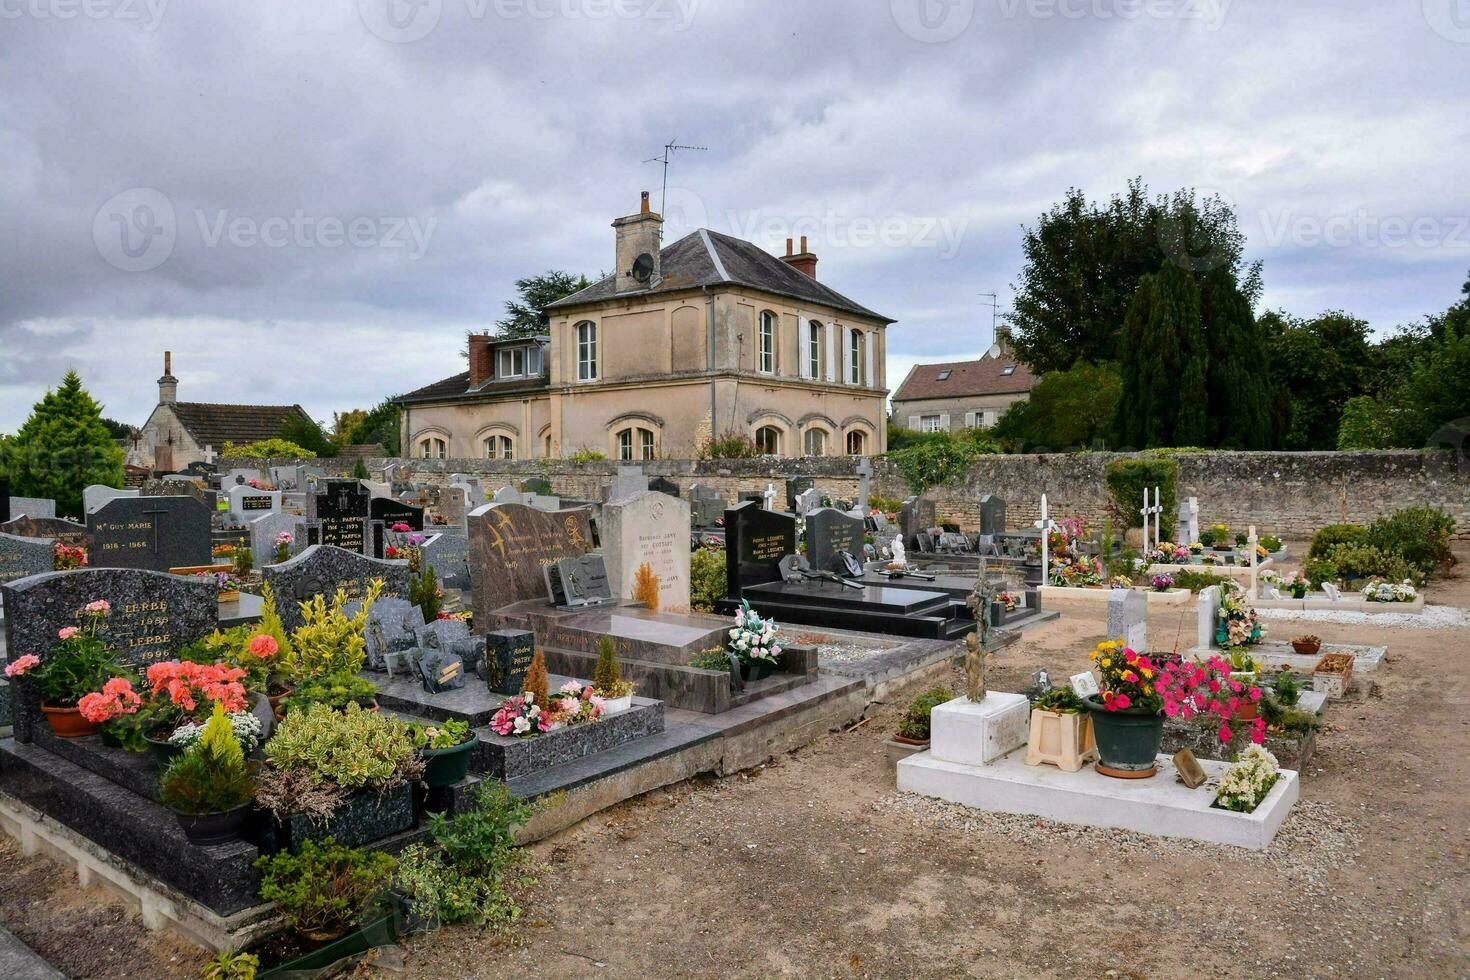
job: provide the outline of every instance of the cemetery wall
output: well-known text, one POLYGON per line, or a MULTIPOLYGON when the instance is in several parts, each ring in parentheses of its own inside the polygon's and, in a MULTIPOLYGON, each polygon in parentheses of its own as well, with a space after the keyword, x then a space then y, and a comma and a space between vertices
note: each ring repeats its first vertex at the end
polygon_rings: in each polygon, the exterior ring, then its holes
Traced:
MULTIPOLYGON (((1179 498, 1194 496, 1199 499, 1201 524, 1224 522, 1237 529, 1254 523, 1261 532, 1302 539, 1322 524, 1345 521, 1363 524, 1397 508, 1425 504, 1443 507, 1457 519, 1457 537, 1470 540, 1470 469, 1453 453, 1397 451, 1276 453, 1216 452, 1179 454, 1179 498)), ((940 518, 971 530, 978 528, 978 500, 988 492, 1008 500, 1008 523, 1013 530, 1038 518, 1040 494, 1047 493, 1054 518, 1081 514, 1098 523, 1107 516, 1108 502, 1103 467, 1123 454, 1085 453, 1041 455, 997 455, 977 459, 961 483, 933 491, 940 518)), ((854 498, 857 493, 856 457, 732 460, 653 460, 642 463, 646 475, 667 477, 685 490, 694 483, 714 486, 734 502, 742 490, 760 490, 773 482, 784 500, 784 477, 812 475, 821 489, 838 497, 854 498)), ((453 472, 478 473, 490 484, 545 477, 562 496, 597 500, 602 487, 610 484, 618 464, 612 461, 373 459, 367 464, 374 472, 387 462, 400 464, 394 479, 446 484, 453 472)), ((880 457, 873 460, 872 492, 901 499, 910 492, 894 466, 880 457)), ((334 475, 350 474, 354 459, 313 461, 334 475)), ((220 460, 222 470, 237 465, 260 465, 266 461, 220 460)))

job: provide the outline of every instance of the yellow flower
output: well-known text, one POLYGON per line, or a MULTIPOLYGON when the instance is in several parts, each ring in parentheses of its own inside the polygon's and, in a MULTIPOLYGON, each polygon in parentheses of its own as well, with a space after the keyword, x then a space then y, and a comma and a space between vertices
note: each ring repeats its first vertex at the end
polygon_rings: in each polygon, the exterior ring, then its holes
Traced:
POLYGON ((1142 675, 1146 678, 1153 678, 1153 671, 1149 669, 1142 669, 1142 675))
POLYGON ((1104 668, 1111 666, 1111 661, 1112 660, 1108 659, 1101 660, 1101 664, 1104 668))

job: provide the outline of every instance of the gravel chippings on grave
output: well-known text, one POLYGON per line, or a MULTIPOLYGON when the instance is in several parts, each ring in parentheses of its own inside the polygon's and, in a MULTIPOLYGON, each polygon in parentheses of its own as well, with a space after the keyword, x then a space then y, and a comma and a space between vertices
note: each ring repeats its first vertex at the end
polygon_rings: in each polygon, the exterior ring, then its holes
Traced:
POLYGON ((1438 630, 1470 628, 1470 610, 1444 605, 1426 605, 1422 613, 1416 614, 1394 613, 1369 613, 1322 610, 1258 609, 1260 619, 1333 623, 1407 630, 1438 630))

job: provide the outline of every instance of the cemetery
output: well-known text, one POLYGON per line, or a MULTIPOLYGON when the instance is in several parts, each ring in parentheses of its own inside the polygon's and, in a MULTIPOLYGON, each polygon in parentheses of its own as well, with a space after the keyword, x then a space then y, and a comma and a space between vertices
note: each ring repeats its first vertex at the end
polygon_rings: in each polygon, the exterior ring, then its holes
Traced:
POLYGON ((1376 690, 1395 643, 1346 631, 1326 642, 1285 616, 1424 615, 1441 562, 1377 559, 1388 576, 1347 578, 1323 563, 1356 569, 1354 547, 1383 534, 1332 529, 1294 548, 1248 525, 1241 544, 1196 526, 1192 500, 1170 528, 1161 493, 1152 489, 1136 517, 1097 527, 1040 499, 1040 520, 1015 531, 998 494, 980 495, 970 530, 947 530, 920 494, 889 515, 869 505, 866 473, 855 503, 802 476, 730 497, 707 484, 652 478, 624 464, 600 493, 529 481, 502 486, 462 471, 444 485, 398 478, 350 479, 323 467, 240 466, 152 481, 135 493, 88 493, 84 522, 62 520, 42 500, 14 501, 0 543, 6 665, 0 708, 12 734, 0 741, 0 826, 85 882, 105 881, 148 925, 213 950, 252 950, 280 970, 347 961, 414 931, 413 879, 401 875, 459 821, 492 808, 517 814, 516 843, 528 848, 703 774, 735 779, 797 749, 801 758, 899 708, 897 724, 876 733, 875 787, 999 820, 1014 814, 1061 825, 1270 853, 1314 790, 1309 774, 1351 710, 1376 690), (306 937, 281 888, 305 857, 357 866, 383 893, 325 943, 306 937), (370 745, 379 761, 367 775, 350 762, 370 745))

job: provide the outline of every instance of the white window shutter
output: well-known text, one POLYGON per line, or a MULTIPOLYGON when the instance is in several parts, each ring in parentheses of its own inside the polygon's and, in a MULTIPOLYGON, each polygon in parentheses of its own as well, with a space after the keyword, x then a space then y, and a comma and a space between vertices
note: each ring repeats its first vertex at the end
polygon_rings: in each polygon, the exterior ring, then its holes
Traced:
POLYGON ((828 355, 826 376, 827 382, 836 382, 838 375, 837 336, 841 328, 835 323, 827 323, 826 328, 827 350, 828 355))
POLYGON ((908 418, 908 424, 907 428, 910 430, 917 431, 920 427, 920 416, 916 415, 910 415, 908 418))
POLYGON ((941 413, 939 417, 939 425, 941 431, 949 431, 950 425, 950 416, 947 414, 941 413))
POLYGON ((850 328, 843 327, 842 332, 842 343, 843 379, 846 384, 852 384, 856 381, 853 370, 852 357, 853 346, 855 342, 855 332, 850 328))
POLYGON ((798 313, 798 352, 797 361, 799 377, 806 378, 810 375, 809 364, 810 320, 798 313))
POLYGON ((965 414, 965 426, 968 428, 976 428, 976 412, 970 411, 965 414))
POLYGON ((865 334, 866 368, 866 383, 868 387, 877 387, 875 368, 875 345, 876 333, 868 330, 865 334))

